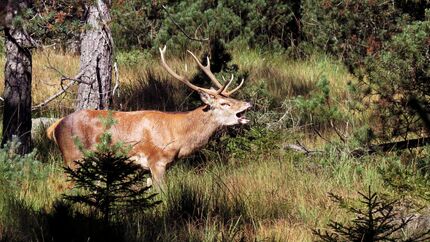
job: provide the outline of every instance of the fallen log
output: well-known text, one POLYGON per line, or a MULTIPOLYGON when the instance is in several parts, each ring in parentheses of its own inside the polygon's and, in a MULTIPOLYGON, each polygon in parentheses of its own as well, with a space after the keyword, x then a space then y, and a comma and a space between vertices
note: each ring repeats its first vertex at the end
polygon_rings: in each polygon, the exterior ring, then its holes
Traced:
MULTIPOLYGON (((401 141, 385 143, 372 145, 365 147, 358 148, 350 152, 350 155, 357 158, 366 155, 370 155, 379 152, 388 152, 422 147, 430 144, 430 137, 426 137, 424 138, 420 138, 401 141)), ((300 143, 298 141, 297 144, 287 144, 283 147, 286 149, 290 149, 303 154, 308 155, 312 155, 324 153, 320 150, 310 150, 300 143)))
POLYGON ((430 144, 430 137, 426 137, 424 138, 420 138, 401 141, 385 143, 381 144, 371 145, 369 147, 361 148, 356 149, 351 152, 351 155, 355 157, 360 157, 367 154, 373 154, 377 152, 387 152, 408 149, 422 147, 427 145, 430 144))

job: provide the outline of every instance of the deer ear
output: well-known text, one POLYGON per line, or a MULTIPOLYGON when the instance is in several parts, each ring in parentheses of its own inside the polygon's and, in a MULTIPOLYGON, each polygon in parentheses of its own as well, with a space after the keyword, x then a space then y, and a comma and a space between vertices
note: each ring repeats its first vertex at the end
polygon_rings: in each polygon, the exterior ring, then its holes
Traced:
POLYGON ((206 104, 210 106, 213 106, 215 98, 214 96, 205 92, 201 91, 199 91, 199 94, 202 101, 206 104))

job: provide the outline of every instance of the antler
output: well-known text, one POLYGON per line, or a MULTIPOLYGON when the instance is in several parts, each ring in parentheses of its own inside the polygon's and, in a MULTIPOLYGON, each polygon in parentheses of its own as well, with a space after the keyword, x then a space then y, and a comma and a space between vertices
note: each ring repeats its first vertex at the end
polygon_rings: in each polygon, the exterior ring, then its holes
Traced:
POLYGON ((189 50, 186 51, 194 58, 194 59, 198 65, 203 71, 210 79, 218 88, 222 88, 223 86, 216 78, 214 74, 211 72, 210 67, 210 60, 208 56, 206 57, 207 59, 207 64, 208 65, 204 66, 203 65, 193 53, 189 50))
POLYGON ((220 95, 229 96, 235 92, 243 85, 244 79, 242 79, 241 83, 236 88, 229 92, 226 91, 234 79, 234 75, 232 75, 230 80, 227 82, 223 76, 223 79, 225 84, 223 85, 217 80, 215 76, 210 69, 210 61, 208 56, 207 59, 207 64, 205 67, 191 51, 187 50, 191 55, 198 65, 209 78, 218 88, 218 90, 208 89, 196 86, 184 77, 179 75, 172 70, 166 63, 164 55, 166 51, 166 45, 163 49, 159 48, 161 56, 162 65, 166 70, 170 74, 175 78, 185 84, 192 89, 198 91, 202 91, 211 94, 216 95, 220 95))
POLYGON ((182 82, 192 89, 196 91, 202 91, 213 94, 216 94, 216 91, 199 87, 193 84, 187 79, 184 77, 179 75, 172 70, 168 65, 165 60, 165 56, 164 55, 166 51, 166 46, 165 45, 163 49, 159 48, 160 53, 161 57, 161 61, 162 65, 167 72, 171 75, 178 80, 182 82))

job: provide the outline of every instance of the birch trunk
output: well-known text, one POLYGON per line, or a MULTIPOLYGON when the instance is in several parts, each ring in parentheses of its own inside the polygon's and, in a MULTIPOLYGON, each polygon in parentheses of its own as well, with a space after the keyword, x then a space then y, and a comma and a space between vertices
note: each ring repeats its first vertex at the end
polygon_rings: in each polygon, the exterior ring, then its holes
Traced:
POLYGON ((80 72, 83 73, 78 89, 78 97, 75 110, 90 109, 110 109, 112 102, 112 62, 113 46, 110 28, 107 25, 111 19, 108 7, 103 0, 98 0, 91 6, 89 6, 86 23, 88 28, 81 34, 81 47, 80 72))

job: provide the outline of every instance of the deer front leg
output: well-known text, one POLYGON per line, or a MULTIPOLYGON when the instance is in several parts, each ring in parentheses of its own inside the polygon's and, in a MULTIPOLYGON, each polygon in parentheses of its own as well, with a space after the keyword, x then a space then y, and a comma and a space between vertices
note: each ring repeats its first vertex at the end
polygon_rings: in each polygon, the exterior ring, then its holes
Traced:
MULTIPOLYGON (((137 154, 137 155, 130 157, 130 160, 136 164, 140 165, 143 168, 141 169, 147 170, 151 170, 151 171, 152 174, 152 170, 150 168, 149 164, 148 159, 144 154, 137 154)), ((146 185, 148 186, 152 186, 153 183, 151 178, 147 178, 146 185)))
POLYGON ((152 176, 153 182, 156 186, 161 187, 164 183, 164 176, 166 169, 166 164, 162 161, 157 161, 151 164, 150 165, 150 169, 152 176))

